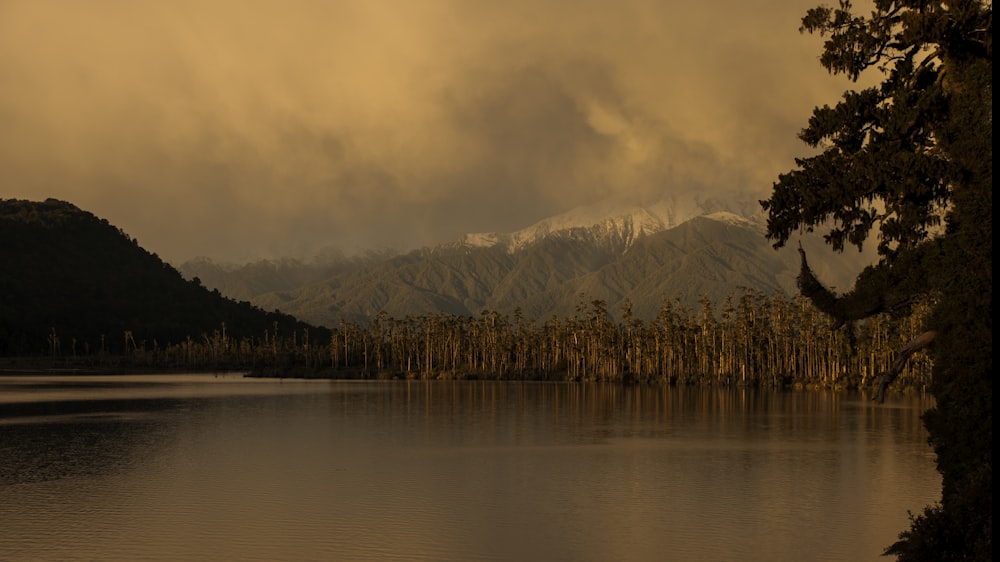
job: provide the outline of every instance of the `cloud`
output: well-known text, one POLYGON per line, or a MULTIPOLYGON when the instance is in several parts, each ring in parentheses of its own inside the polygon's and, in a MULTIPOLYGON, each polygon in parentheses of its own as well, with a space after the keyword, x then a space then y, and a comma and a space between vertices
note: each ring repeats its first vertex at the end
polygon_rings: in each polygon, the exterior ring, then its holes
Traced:
POLYGON ((389 246, 401 249, 451 240, 468 231, 514 231, 543 217, 607 197, 650 201, 662 195, 761 198, 805 147, 794 138, 815 105, 833 102, 848 85, 827 75, 817 62, 821 40, 798 34, 799 20, 813 0, 787 0, 760 5, 736 0, 694 5, 647 0, 595 1, 359 0, 335 2, 301 0, 125 1, 0 0, 0 173, 6 197, 66 199, 122 227, 147 248, 176 263, 200 255, 236 260, 314 252, 326 246, 361 249, 389 246))

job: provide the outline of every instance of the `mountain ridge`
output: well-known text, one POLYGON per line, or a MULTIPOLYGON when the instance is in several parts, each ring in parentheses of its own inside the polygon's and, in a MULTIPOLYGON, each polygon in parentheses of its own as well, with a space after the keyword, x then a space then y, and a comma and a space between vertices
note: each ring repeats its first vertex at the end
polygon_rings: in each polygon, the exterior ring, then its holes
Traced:
MULTIPOLYGON (((586 227, 565 218, 542 222, 508 235, 469 235, 452 243, 354 262, 329 275, 314 269, 311 279, 299 286, 284 285, 267 292, 239 295, 264 308, 275 308, 320 325, 336 325, 340 320, 365 321, 382 312, 395 317, 440 313, 475 316, 487 310, 505 313, 517 312, 533 320, 573 316, 582 301, 602 300, 613 315, 627 305, 637 318, 654 318, 666 300, 695 309, 707 300, 718 310, 728 298, 738 299, 746 291, 794 293, 799 257, 790 246, 776 252, 766 239, 763 221, 759 216, 743 216, 721 208, 696 216, 666 229, 661 210, 637 228, 634 219, 636 212, 615 214, 586 227)), ((872 261, 872 256, 835 255, 825 247, 819 235, 801 237, 817 273, 835 287, 849 287, 860 270, 872 261)), ((240 272, 225 273, 183 266, 184 275, 199 275, 210 286, 219 275, 233 287, 240 272)))

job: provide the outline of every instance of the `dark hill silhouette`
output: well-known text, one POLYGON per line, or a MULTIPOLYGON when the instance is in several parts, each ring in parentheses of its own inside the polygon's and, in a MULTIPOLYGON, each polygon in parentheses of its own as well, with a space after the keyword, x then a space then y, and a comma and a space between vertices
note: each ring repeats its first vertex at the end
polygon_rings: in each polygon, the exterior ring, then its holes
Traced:
POLYGON ((221 329, 232 340, 261 338, 267 333, 286 336, 312 329, 311 338, 329 338, 329 331, 306 324, 289 315, 260 309, 247 302, 238 302, 202 286, 199 280, 185 280, 177 270, 143 248, 122 230, 67 202, 51 199, 41 202, 0 199, 0 338, 0 356, 28 356, 54 353, 57 344, 62 355, 92 353, 102 350, 112 354, 127 352, 130 345, 148 347, 175 344, 191 338, 199 341, 221 329))

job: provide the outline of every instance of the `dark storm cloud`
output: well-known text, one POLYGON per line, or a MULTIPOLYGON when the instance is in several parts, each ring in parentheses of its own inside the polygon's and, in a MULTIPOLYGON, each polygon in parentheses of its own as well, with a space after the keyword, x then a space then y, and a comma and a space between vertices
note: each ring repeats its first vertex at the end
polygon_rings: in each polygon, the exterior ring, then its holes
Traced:
POLYGON ((670 3, 649 0, 595 1, 266 1, 0 0, 0 173, 4 197, 66 199, 124 228, 147 248, 174 262, 201 255, 237 260, 314 252, 325 246, 361 249, 385 246, 404 248, 446 241, 470 231, 510 231, 560 211, 608 197, 645 202, 671 196, 759 199, 805 149, 795 137, 814 105, 833 102, 847 85, 826 75, 817 61, 821 40, 797 33, 800 18, 813 1, 670 3))

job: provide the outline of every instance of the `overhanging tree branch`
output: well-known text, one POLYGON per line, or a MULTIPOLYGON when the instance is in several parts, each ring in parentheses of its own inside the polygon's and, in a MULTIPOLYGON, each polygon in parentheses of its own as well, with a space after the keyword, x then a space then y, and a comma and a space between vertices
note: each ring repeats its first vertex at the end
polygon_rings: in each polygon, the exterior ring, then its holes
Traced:
POLYGON ((876 390, 873 400, 880 404, 884 402, 888 388, 902 372, 910 358, 913 354, 930 346, 938 334, 934 331, 927 331, 913 339, 897 352, 897 356, 891 364, 889 369, 876 378, 875 383, 876 390))

